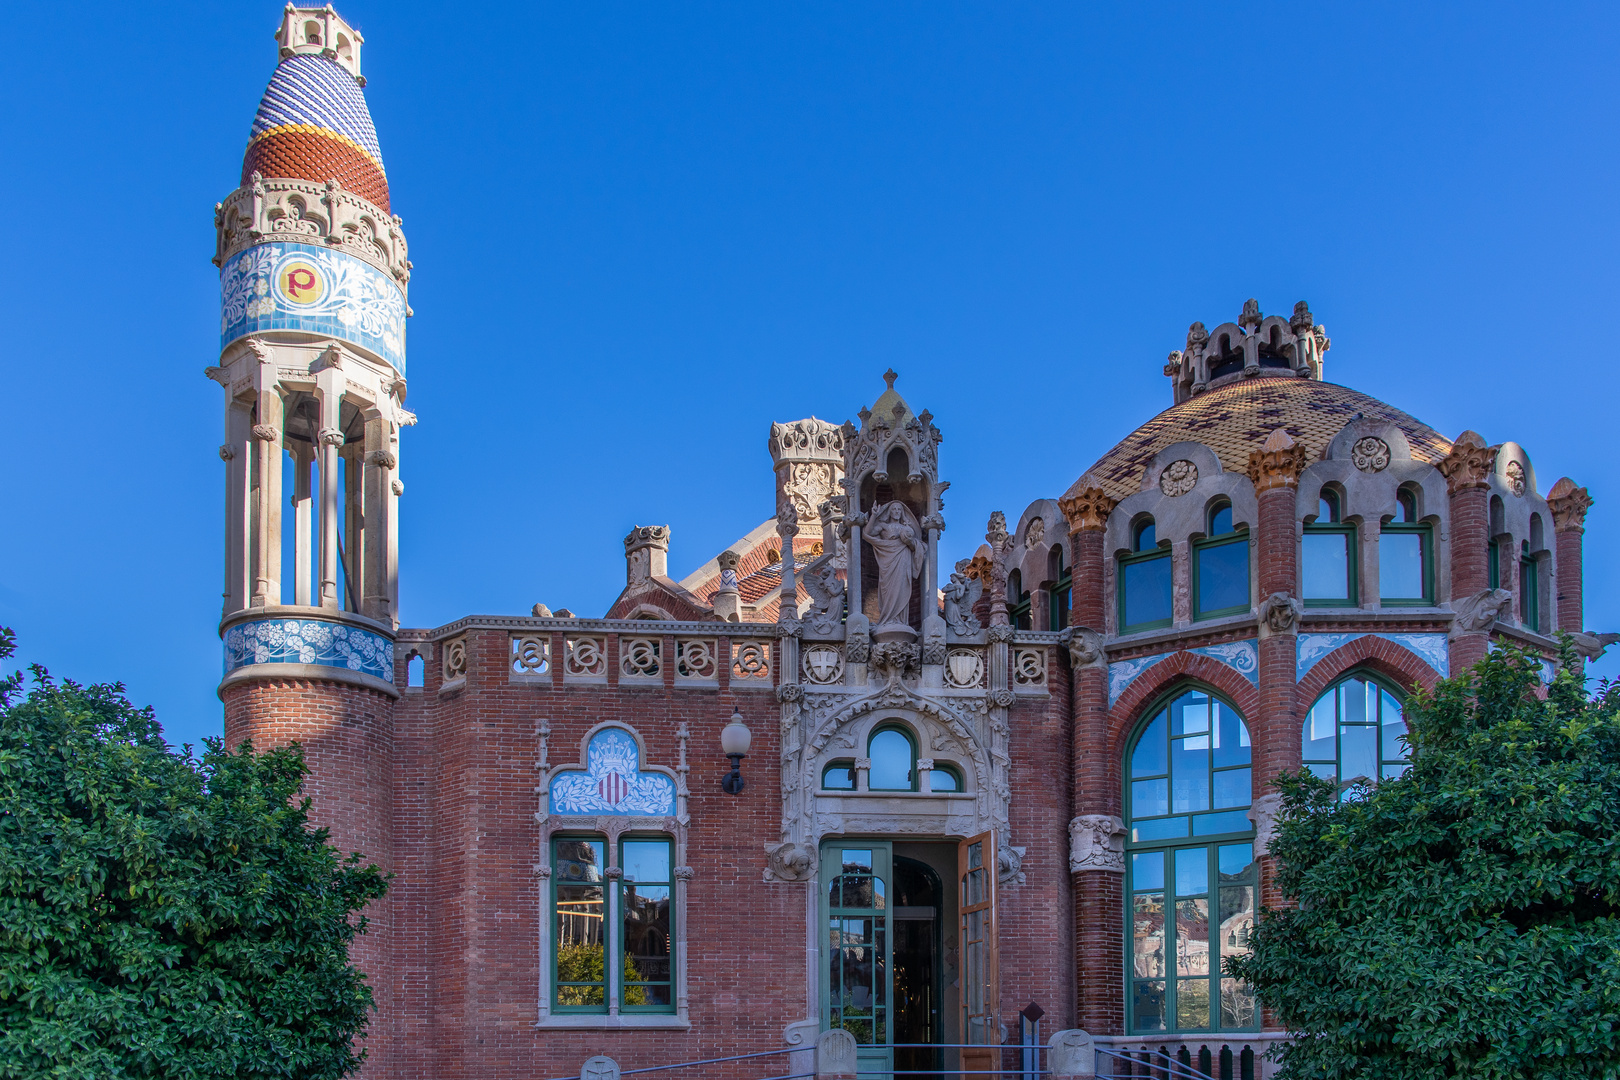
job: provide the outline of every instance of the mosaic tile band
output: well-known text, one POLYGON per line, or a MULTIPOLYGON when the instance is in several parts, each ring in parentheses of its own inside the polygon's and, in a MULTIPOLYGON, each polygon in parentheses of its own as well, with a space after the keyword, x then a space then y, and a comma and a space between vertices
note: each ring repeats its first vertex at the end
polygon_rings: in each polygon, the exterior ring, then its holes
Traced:
POLYGON ((251 246, 228 261, 221 272, 221 348, 245 336, 269 330, 291 330, 323 335, 358 346, 382 357, 402 375, 406 373, 404 353, 406 305, 403 293, 387 275, 354 256, 313 245, 278 242, 251 246))
POLYGON ((393 644, 380 634, 335 622, 304 619, 270 619, 236 624, 224 634, 224 668, 226 674, 247 666, 272 663, 295 663, 340 668, 373 676, 387 682, 393 682, 393 644))
POLYGON ((1303 633, 1296 636, 1296 681, 1302 680, 1315 664, 1330 653, 1362 637, 1375 636, 1385 639, 1411 652, 1442 677, 1449 677, 1449 651, 1447 635, 1432 633, 1381 633, 1373 635, 1362 633, 1303 633))
POLYGON ((563 770, 554 775, 548 784, 550 813, 574 815, 667 816, 675 813, 675 784, 663 773, 641 771, 638 747, 633 737, 623 730, 607 729, 596 734, 588 744, 586 770, 563 770))
MULTIPOLYGON (((1254 685, 1258 685, 1258 655, 1257 642, 1252 639, 1197 648, 1185 651, 1211 658, 1232 668, 1254 685)), ((1109 691, 1109 704, 1111 708, 1128 687, 1146 670, 1177 653, 1173 651, 1111 663, 1108 667, 1109 691)))

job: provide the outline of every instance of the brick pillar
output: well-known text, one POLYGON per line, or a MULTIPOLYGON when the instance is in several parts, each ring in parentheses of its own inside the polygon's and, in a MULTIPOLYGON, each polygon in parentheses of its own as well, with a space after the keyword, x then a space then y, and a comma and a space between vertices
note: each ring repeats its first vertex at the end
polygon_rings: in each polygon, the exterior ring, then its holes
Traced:
MULTIPOLYGON (((1069 525, 1072 566, 1071 614, 1068 635, 1071 664, 1072 778, 1075 822, 1071 824, 1071 844, 1075 844, 1076 824, 1086 820, 1093 824, 1084 834, 1094 838, 1097 830, 1112 836, 1120 814, 1119 770, 1109 747, 1107 667, 1103 646, 1104 610, 1105 526, 1115 503, 1088 474, 1059 501, 1069 525)), ((1075 923, 1076 1025, 1094 1034, 1118 1034, 1124 1031, 1123 970, 1123 853, 1113 853, 1111 843, 1091 843, 1092 855, 1077 862, 1071 849, 1071 884, 1075 923)))
POLYGON ((1548 496, 1548 505, 1553 517, 1555 533, 1556 580, 1555 629, 1576 633, 1583 631, 1583 540, 1585 516, 1593 501, 1586 488, 1577 486, 1566 476, 1557 481, 1548 496))
MULTIPOLYGON (((1297 497, 1299 476, 1308 463, 1307 453, 1284 429, 1278 428, 1250 455, 1249 475, 1257 494, 1258 593, 1259 597, 1258 685, 1260 702, 1259 716, 1248 717, 1254 751, 1253 798, 1257 806, 1268 807, 1277 800, 1271 783, 1278 772, 1300 768, 1300 706, 1297 700, 1296 668, 1298 619, 1304 608, 1296 596, 1298 577, 1297 497)), ((1273 886, 1275 865, 1261 844, 1256 851, 1261 865, 1261 904, 1277 907, 1283 900, 1273 886)))
MULTIPOLYGON (((1449 455, 1438 464, 1448 484, 1450 531, 1449 543, 1451 604, 1454 608, 1488 588, 1489 498, 1488 483, 1500 446, 1487 446, 1481 436, 1473 431, 1464 431, 1455 441, 1449 455)), ((1450 649, 1450 671, 1454 677, 1486 656, 1489 631, 1464 631, 1454 627, 1450 649)), ((1517 553, 1509 553, 1504 560, 1503 577, 1506 582, 1514 576, 1509 569, 1516 566, 1517 553)))

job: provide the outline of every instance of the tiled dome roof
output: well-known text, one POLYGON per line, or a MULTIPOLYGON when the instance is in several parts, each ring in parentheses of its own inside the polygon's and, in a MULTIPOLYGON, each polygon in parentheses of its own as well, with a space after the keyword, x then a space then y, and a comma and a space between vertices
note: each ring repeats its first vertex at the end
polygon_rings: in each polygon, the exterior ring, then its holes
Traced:
POLYGON ((390 210, 388 188, 375 129, 358 79, 335 60, 320 55, 299 54, 283 57, 268 85, 253 122, 242 171, 242 183, 247 184, 255 170, 266 177, 302 179, 324 184, 329 178, 386 211, 390 210))
POLYGON ((1319 458, 1335 435, 1357 415, 1393 423, 1407 435, 1414 459, 1435 464, 1450 451, 1452 442, 1415 418, 1376 399, 1346 387, 1305 378, 1265 377, 1246 379, 1207 391, 1163 412, 1139 427, 1087 470, 1111 498, 1122 499, 1140 490, 1143 471, 1158 452, 1180 441, 1195 441, 1207 445, 1218 457, 1224 470, 1246 474, 1250 456, 1276 428, 1284 428, 1307 452, 1311 461, 1319 458))

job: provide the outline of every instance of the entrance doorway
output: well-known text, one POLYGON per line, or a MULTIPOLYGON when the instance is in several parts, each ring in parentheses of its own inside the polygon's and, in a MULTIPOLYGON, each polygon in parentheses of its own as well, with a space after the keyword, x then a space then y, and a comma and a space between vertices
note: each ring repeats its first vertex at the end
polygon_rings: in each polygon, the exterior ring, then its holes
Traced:
POLYGON ((958 843, 897 841, 840 837, 823 842, 820 869, 821 892, 822 1018, 826 1028, 843 1028, 855 1036, 861 1073, 911 1072, 919 1080, 957 1066, 958 1054, 940 1045, 960 1042, 959 930, 956 879, 958 843))

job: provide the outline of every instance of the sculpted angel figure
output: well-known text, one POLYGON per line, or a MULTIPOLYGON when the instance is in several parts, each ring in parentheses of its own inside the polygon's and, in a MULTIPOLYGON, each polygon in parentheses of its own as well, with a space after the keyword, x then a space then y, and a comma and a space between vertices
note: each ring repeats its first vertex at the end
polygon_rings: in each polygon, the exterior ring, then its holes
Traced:
POLYGON ((878 564, 879 576, 879 624, 894 623, 907 624, 913 582, 920 574, 925 562, 925 549, 920 526, 911 511, 900 501, 891 501, 874 509, 861 536, 872 546, 878 564))

